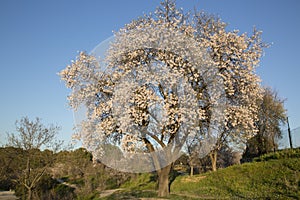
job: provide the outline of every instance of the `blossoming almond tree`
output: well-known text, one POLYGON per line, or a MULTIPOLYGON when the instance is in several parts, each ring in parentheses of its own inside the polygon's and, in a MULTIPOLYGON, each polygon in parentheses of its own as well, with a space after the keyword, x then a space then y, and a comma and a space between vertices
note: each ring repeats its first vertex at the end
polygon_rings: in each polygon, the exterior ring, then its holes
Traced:
POLYGON ((211 148, 215 147, 218 140, 223 139, 218 131, 235 129, 234 133, 230 131, 231 138, 249 137, 249 132, 253 133, 255 128, 252 123, 255 119, 256 105, 250 99, 259 97, 258 79, 253 71, 253 65, 239 64, 241 60, 232 61, 228 64, 226 60, 227 47, 224 47, 224 59, 213 55, 220 45, 233 45, 237 50, 237 55, 250 62, 253 58, 245 56, 249 47, 245 36, 238 36, 236 32, 219 32, 206 38, 199 28, 196 17, 192 19, 189 15, 177 10, 174 1, 164 1, 153 15, 146 15, 128 24, 117 32, 104 59, 100 63, 98 57, 81 52, 76 60, 59 74, 66 84, 73 91, 69 97, 70 105, 76 110, 82 105, 86 106, 86 118, 78 127, 78 136, 82 141, 84 146, 93 153, 94 157, 109 166, 124 171, 139 172, 158 171, 158 196, 165 196, 169 195, 169 182, 168 177, 173 163, 180 155, 181 150, 187 141, 195 141, 191 138, 200 137, 202 141, 198 143, 200 148, 207 145, 202 145, 206 138, 214 138, 211 148), (112 144, 121 149, 121 151, 113 151, 123 154, 107 156, 106 147, 110 149, 112 144))

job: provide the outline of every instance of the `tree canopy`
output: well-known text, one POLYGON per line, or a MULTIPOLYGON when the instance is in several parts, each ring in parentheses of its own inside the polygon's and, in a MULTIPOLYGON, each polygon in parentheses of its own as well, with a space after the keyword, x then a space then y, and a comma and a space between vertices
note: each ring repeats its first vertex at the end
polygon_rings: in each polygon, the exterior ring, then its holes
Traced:
MULTIPOLYGON (((178 157, 181 149, 192 138, 197 137, 202 142, 196 141, 200 148, 205 147, 201 144, 209 141, 212 145, 211 150, 220 148, 223 142, 239 143, 252 137, 257 131, 256 123, 258 109, 257 100, 261 98, 261 91, 259 83, 259 78, 255 73, 264 45, 261 40, 261 32, 255 30, 251 36, 234 31, 226 31, 226 24, 216 17, 197 12, 193 15, 188 14, 176 8, 175 1, 163 1, 155 13, 143 16, 126 25, 116 33, 105 58, 100 61, 98 57, 81 52, 77 59, 60 72, 61 79, 66 82, 66 86, 72 89, 69 99, 70 104, 76 111, 82 104, 87 108, 86 119, 79 125, 79 137, 95 157, 120 170, 151 171, 157 171, 160 177, 165 177, 169 173, 171 165, 178 157), (106 144, 112 144, 120 146, 124 155, 121 160, 106 160, 102 157, 106 144)), ((168 194, 165 178, 162 178, 163 188, 159 188, 160 196, 168 194)))

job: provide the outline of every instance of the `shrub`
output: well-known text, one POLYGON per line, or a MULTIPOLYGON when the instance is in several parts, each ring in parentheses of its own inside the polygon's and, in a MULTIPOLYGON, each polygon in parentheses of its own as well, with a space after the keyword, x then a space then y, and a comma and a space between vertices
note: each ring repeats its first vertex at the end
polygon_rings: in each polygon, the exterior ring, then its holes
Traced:
POLYGON ((296 148, 298 149, 288 149, 282 150, 275 152, 262 155, 253 159, 253 161, 258 162, 272 160, 280 159, 295 158, 300 158, 300 148, 296 148))

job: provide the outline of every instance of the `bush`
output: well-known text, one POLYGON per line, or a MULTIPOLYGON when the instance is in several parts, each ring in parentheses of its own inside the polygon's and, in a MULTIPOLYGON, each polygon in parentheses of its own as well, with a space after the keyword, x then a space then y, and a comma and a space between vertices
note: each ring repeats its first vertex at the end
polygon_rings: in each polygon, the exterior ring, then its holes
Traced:
POLYGON ((140 174, 136 174, 132 175, 130 179, 123 184, 122 184, 121 188, 124 188, 134 190, 155 190, 157 186, 157 180, 156 174, 150 173, 144 173, 140 174))
POLYGON ((74 192, 75 190, 76 189, 62 184, 58 184, 54 189, 54 194, 56 198, 57 196, 57 199, 74 199, 76 196, 74 192))
POLYGON ((94 192, 89 193, 91 194, 84 194, 78 195, 76 199, 79 200, 95 200, 99 199, 98 196, 99 198, 99 193, 94 191, 94 192))
POLYGON ((296 148, 298 149, 287 149, 275 152, 262 155, 259 157, 254 158, 253 161, 258 162, 272 160, 282 159, 293 158, 300 158, 300 148, 296 148))
MULTIPOLYGON (((74 192, 75 189, 71 187, 61 184, 59 184, 56 180, 52 179, 50 175, 49 174, 45 174, 34 189, 33 191, 33 195, 34 199, 53 200, 65 200, 74 199, 76 196, 74 192)), ((16 188, 15 194, 22 199, 26 199, 27 190, 23 185, 19 184, 16 188)))

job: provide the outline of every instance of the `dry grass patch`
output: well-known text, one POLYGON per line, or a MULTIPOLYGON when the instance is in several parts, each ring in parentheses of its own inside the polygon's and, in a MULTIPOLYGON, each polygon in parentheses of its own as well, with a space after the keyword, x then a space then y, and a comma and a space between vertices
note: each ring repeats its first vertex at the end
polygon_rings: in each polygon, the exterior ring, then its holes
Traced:
POLYGON ((188 183, 189 182, 199 182, 201 180, 206 178, 206 176, 186 176, 188 177, 183 177, 182 180, 182 182, 188 183))

